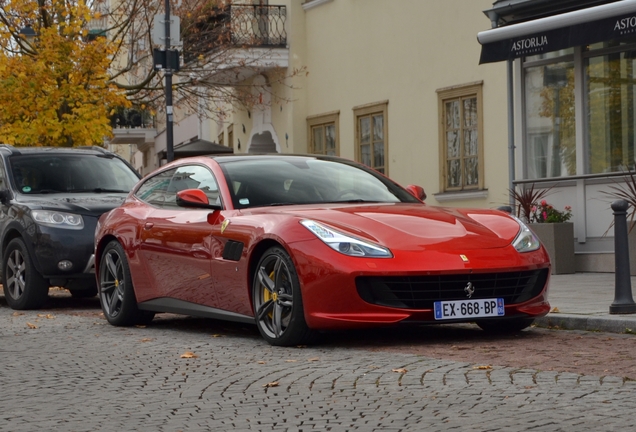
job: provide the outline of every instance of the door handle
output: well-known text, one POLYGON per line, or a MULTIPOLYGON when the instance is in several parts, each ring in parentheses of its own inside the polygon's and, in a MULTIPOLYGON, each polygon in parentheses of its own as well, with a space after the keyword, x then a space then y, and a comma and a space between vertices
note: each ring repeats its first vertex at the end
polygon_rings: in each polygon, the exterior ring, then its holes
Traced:
POLYGON ((155 223, 150 222, 147 222, 144 224, 144 228, 145 230, 149 230, 153 228, 154 224, 155 223))

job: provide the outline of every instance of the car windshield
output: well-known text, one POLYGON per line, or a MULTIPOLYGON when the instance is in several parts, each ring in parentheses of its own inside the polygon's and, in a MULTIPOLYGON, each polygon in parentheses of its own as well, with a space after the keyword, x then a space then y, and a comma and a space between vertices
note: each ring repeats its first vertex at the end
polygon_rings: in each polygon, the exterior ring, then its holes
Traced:
POLYGON ((302 204, 339 203, 375 203, 420 202, 409 193, 390 180, 371 169, 367 169, 342 161, 295 157, 280 157, 251 158, 247 157, 240 160, 234 159, 222 163, 222 167, 233 193, 234 208, 247 208, 251 207, 302 204))
POLYGON ((133 171, 120 159, 110 156, 86 154, 34 154, 32 155, 14 155, 10 159, 12 179, 17 190, 26 194, 101 192, 129 192, 139 179, 133 171))

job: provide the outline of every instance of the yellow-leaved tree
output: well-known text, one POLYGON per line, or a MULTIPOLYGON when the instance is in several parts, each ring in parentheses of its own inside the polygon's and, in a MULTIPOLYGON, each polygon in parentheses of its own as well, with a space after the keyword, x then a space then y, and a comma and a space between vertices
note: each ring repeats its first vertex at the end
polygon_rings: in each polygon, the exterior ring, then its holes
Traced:
POLYGON ((113 56, 117 49, 117 39, 103 37, 95 37, 89 33, 87 23, 99 17, 84 0, 0 0, 0 142, 22 146, 62 146, 101 145, 112 133, 109 117, 114 107, 126 107, 130 104, 123 89, 118 88, 110 79, 109 69, 113 56), (24 34, 31 32, 31 38, 24 34))
MULTIPOLYGON (((112 127, 126 111, 152 116, 165 107, 165 69, 156 68, 153 51, 164 49, 153 29, 155 18, 165 16, 165 2, 153 0, 0 0, 0 144, 71 146, 102 144, 112 133, 112 127), (30 29, 34 37, 25 37, 24 29, 30 29)), ((245 0, 170 0, 172 15, 180 16, 181 59, 179 67, 170 70, 175 103, 180 109, 204 117, 225 117, 226 109, 237 106, 248 107, 260 102, 261 85, 246 78, 262 72, 263 65, 276 63, 287 45, 286 10, 284 6, 257 5, 245 0), (258 92, 251 91, 254 86, 260 88, 258 92)), ((289 79, 306 70, 301 67, 280 67, 267 73, 268 88, 277 83, 282 89, 294 87, 289 79)), ((282 90, 271 103, 289 100, 282 90)))

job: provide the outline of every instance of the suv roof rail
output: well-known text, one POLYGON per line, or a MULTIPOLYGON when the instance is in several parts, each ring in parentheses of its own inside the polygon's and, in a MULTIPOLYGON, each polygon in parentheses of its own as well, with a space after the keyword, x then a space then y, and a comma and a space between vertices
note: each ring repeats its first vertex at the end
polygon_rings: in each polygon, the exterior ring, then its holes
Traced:
POLYGON ((0 148, 4 148, 9 150, 12 154, 20 154, 20 151, 13 146, 14 145, 6 144, 0 144, 0 148))
POLYGON ((94 150, 99 151, 105 154, 111 154, 112 152, 100 146, 79 146, 75 148, 83 149, 94 150))

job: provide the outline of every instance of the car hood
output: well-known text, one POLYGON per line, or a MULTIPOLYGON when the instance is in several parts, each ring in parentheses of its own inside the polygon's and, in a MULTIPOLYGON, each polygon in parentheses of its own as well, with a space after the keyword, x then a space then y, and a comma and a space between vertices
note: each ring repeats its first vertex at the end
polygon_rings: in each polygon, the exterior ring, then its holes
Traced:
POLYGON ((102 194, 50 194, 45 196, 22 196, 19 202, 33 209, 40 208, 38 209, 56 210, 90 216, 98 216, 112 209, 121 205, 128 193, 104 193, 102 194))
POLYGON ((392 204, 338 205, 323 207, 298 206, 264 210, 271 213, 283 213, 299 219, 310 219, 393 248, 434 250, 450 248, 460 250, 499 248, 509 246, 520 230, 519 223, 501 211, 478 209, 456 209, 430 206, 423 204, 396 203, 392 204))

